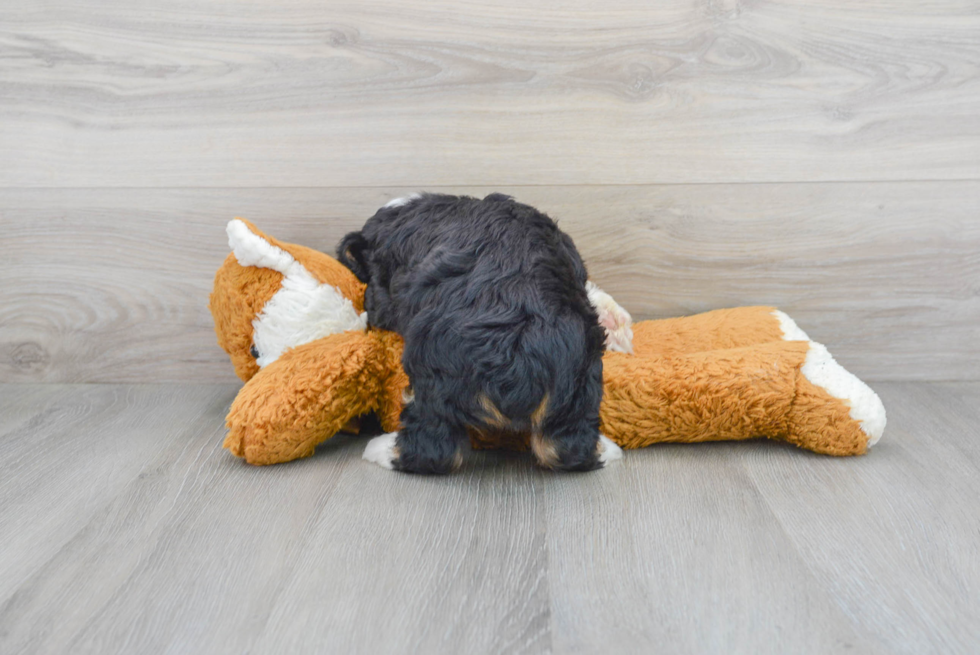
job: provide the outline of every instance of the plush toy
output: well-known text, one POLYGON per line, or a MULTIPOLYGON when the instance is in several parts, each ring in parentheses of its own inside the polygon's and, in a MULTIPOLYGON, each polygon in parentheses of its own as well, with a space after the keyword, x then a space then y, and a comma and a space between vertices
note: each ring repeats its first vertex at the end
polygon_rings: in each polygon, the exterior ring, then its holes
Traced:
MULTIPOLYGON (((368 328, 363 307, 364 286, 351 272, 326 254, 268 237, 243 219, 234 219, 226 227, 232 252, 218 271, 210 303, 219 344, 229 354, 238 376, 246 382, 228 412, 225 447, 251 464, 273 464, 311 455, 319 444, 373 410, 386 432, 396 431, 409 381, 401 366, 402 339, 395 333, 368 328)), ((880 438, 885 426, 885 411, 875 392, 835 362, 824 346, 812 341, 788 316, 770 307, 743 307, 713 311, 690 317, 637 322, 633 327, 633 353, 607 352, 604 356, 604 396, 601 408, 601 432, 626 449, 666 442, 694 442, 769 438, 827 455, 861 455, 880 438)), ((474 448, 527 448, 526 435, 470 433, 474 448)))

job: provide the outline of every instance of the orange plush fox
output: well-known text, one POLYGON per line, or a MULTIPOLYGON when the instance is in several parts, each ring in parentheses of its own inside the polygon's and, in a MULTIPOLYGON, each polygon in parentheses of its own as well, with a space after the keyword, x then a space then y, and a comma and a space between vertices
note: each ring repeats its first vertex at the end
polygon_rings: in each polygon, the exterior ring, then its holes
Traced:
MULTIPOLYGON (((237 373, 246 383, 233 403, 226 420, 229 431, 224 446, 251 464, 273 464, 311 455, 316 447, 357 417, 374 410, 386 432, 396 431, 409 380, 401 367, 402 339, 395 333, 368 328, 363 308, 364 287, 349 270, 324 253, 269 238, 244 219, 234 219, 227 227, 232 252, 218 271, 210 303, 219 345, 229 354, 237 373)), ((713 311, 690 317, 640 322, 633 325, 633 353, 607 352, 604 357, 604 396, 600 413, 602 433, 627 450, 662 442, 692 442, 762 438, 784 441, 827 455, 861 455, 880 438, 885 426, 885 411, 878 397, 866 384, 837 364, 824 346, 814 342, 785 314, 770 307, 746 307, 713 311)), ((475 447, 527 447, 524 436, 471 432, 475 447)))

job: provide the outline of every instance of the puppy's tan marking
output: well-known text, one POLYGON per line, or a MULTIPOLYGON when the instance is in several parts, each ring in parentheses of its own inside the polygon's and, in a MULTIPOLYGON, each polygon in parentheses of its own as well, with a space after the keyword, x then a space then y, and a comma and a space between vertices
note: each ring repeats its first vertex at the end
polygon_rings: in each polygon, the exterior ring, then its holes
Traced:
POLYGON ((530 442, 531 448, 539 465, 546 468, 554 468, 558 463, 558 455, 556 446, 551 440, 536 432, 531 435, 530 442))
POLYGON ((532 430, 536 431, 540 430, 540 426, 546 415, 550 397, 546 392, 541 402, 531 415, 531 420, 532 430))
POLYGON ((509 425, 510 421, 503 415, 486 394, 481 392, 477 396, 477 400, 485 412, 484 422, 489 426, 499 428, 504 428, 509 425))

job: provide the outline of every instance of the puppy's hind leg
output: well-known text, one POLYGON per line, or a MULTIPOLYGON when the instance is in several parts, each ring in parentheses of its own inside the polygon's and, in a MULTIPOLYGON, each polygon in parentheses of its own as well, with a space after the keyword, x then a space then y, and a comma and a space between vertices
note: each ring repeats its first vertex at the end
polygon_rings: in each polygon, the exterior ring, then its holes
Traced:
POLYGON ((623 456, 621 448, 599 432, 592 422, 575 424, 545 432, 534 432, 531 436, 531 448, 539 465, 548 469, 568 471, 589 471, 604 467, 623 456))
POLYGON ((401 414, 402 429, 398 432, 386 434, 372 439, 364 451, 363 458, 386 468, 407 472, 426 474, 446 474, 458 468, 462 461, 460 445, 466 434, 464 427, 454 425, 439 416, 423 403, 417 399, 406 405, 401 414))
POLYGON ((601 399, 601 362, 597 364, 598 376, 592 375, 582 382, 569 402, 549 410, 543 421, 534 423, 531 438, 531 447, 538 464, 545 468, 568 471, 588 471, 601 468, 622 457, 621 447, 599 433, 599 406, 601 399))

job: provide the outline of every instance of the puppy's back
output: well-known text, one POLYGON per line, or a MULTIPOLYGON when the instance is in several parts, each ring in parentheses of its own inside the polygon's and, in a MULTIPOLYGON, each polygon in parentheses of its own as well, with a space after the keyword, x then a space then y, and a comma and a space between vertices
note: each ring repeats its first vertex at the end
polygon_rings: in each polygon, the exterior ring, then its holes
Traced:
POLYGON ((382 208, 355 237, 344 238, 347 245, 356 244, 358 260, 352 270, 363 269, 368 287, 366 306, 371 323, 401 333, 406 341, 404 364, 416 391, 449 398, 471 423, 524 430, 574 402, 585 378, 599 373, 595 393, 601 393, 601 357, 605 335, 586 296, 586 269, 570 238, 545 214, 498 193, 483 199, 427 194, 382 208))

